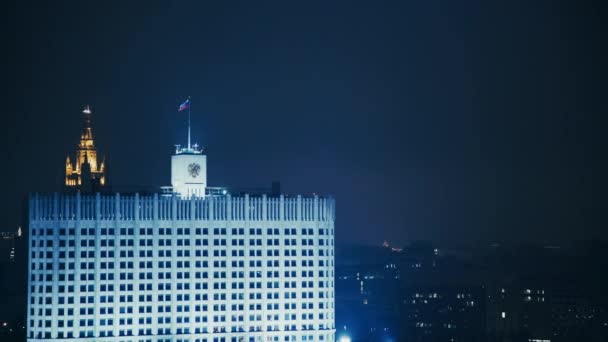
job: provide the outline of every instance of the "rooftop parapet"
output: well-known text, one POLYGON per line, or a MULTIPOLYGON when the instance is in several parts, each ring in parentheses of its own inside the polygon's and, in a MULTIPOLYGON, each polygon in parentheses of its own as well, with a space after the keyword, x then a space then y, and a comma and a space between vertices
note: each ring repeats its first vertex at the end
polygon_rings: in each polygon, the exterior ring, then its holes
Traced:
POLYGON ((335 201, 332 197, 308 196, 292 196, 280 195, 276 197, 270 197, 265 194, 258 196, 251 196, 247 194, 240 196, 217 196, 182 198, 175 196, 164 196, 156 194, 140 196, 138 193, 126 195, 118 193, 111 195, 99 194, 92 195, 66 195, 62 194, 46 195, 32 194, 29 199, 29 221, 81 220, 123 220, 142 221, 165 220, 189 220, 210 221, 219 220, 242 221, 335 221, 335 201))

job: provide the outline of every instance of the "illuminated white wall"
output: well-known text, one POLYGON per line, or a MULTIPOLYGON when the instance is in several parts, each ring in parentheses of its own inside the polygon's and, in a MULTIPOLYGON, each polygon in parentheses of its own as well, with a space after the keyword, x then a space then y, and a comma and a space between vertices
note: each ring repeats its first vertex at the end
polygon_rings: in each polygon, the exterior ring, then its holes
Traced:
POLYGON ((29 203, 30 247, 27 333, 28 341, 92 341, 273 342, 311 341, 333 342, 335 337, 334 298, 334 199, 322 197, 213 196, 185 199, 177 197, 126 195, 110 196, 32 196, 29 203))
POLYGON ((171 166, 171 184, 173 188, 173 191, 179 194, 183 197, 190 197, 193 195, 200 197, 204 197, 207 184, 207 172, 206 155, 202 154, 190 154, 185 153, 181 154, 172 155, 171 166))

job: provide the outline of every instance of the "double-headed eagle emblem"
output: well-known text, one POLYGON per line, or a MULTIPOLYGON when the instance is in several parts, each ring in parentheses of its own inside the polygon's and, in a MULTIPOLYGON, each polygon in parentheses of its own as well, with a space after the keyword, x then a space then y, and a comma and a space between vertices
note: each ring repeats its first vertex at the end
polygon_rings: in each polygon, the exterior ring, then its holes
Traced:
POLYGON ((192 163, 188 165, 188 172, 193 178, 198 176, 200 172, 200 165, 195 163, 192 163))

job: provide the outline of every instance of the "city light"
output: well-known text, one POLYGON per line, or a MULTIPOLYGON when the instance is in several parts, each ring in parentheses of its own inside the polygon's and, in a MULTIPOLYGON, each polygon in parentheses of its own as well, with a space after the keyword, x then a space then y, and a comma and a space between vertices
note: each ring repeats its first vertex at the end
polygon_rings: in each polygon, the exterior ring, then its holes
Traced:
POLYGON ((351 342, 351 338, 347 335, 343 335, 339 338, 339 342, 351 342))

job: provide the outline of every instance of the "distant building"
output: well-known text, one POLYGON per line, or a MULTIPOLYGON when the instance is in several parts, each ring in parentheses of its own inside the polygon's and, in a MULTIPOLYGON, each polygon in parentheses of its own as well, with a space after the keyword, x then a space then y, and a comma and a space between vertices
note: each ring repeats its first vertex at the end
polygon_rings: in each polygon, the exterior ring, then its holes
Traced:
POLYGON ((599 298, 591 296, 585 295, 583 291, 575 287, 564 284, 551 290, 549 300, 551 304, 552 341, 556 342, 577 340, 580 341, 605 341, 608 336, 608 309, 599 298), (594 339, 589 339, 590 335, 594 339))
POLYGON ((4 262, 15 263, 17 255, 16 252, 18 246, 18 242, 22 236, 22 231, 20 226, 17 231, 11 232, 0 232, 0 262, 4 262))
POLYGON ((91 125, 91 117, 92 111, 88 105, 83 111, 83 126, 75 157, 73 163, 69 156, 66 157, 65 176, 65 187, 69 189, 91 191, 97 191, 106 185, 106 181, 105 158, 99 162, 96 148, 94 142, 91 125))
POLYGON ((404 331, 403 336, 407 336, 407 341, 460 341, 465 342, 486 341, 486 327, 484 323, 486 318, 485 299, 485 289, 481 287, 433 287, 421 286, 404 289, 404 296, 402 317, 405 323, 403 327, 404 331))

